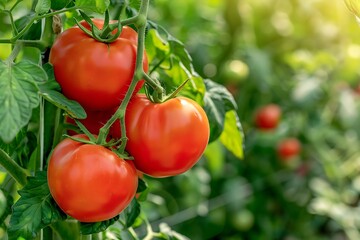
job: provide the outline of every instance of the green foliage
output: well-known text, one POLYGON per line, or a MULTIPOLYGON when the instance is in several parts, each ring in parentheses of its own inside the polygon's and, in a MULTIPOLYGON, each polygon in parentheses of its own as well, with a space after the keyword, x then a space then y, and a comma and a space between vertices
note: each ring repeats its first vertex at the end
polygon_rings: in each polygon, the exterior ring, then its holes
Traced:
POLYGON ((220 140, 224 147, 238 158, 242 159, 244 154, 243 151, 243 140, 242 129, 240 121, 235 111, 228 111, 225 116, 224 127, 223 131, 220 136, 220 140))
POLYGON ((140 205, 136 199, 134 198, 126 209, 122 212, 120 217, 121 217, 122 222, 124 222, 126 227, 130 227, 134 224, 137 217, 139 216, 140 212, 140 205))
POLYGON ((230 93, 225 87, 210 80, 205 80, 206 88, 207 90, 204 98, 205 104, 204 108, 206 112, 209 119, 210 125, 210 138, 209 142, 211 142, 218 138, 224 130, 225 116, 227 111, 234 110, 237 108, 237 104, 230 93))
POLYGON ((39 0, 37 3, 36 7, 35 8, 35 12, 38 14, 42 14, 46 13, 50 10, 51 6, 51 0, 39 0))
POLYGON ((110 3, 110 0, 75 0, 75 5, 83 9, 90 10, 99 13, 104 13, 105 11, 108 7, 110 3))
POLYGON ((30 62, 23 61, 18 63, 9 63, 2 61, 0 63, 0 88, 3 92, 0 97, 0 102, 3 102, 4 104, 0 111, 0 125, 5 127, 0 128, 0 137, 4 142, 8 142, 12 141, 19 131, 29 122, 33 109, 38 106, 39 102, 38 91, 38 84, 47 80, 47 76, 44 70, 39 66, 30 62))
POLYGON ((27 185, 23 189, 19 191, 20 198, 13 207, 13 212, 10 220, 9 233, 9 239, 17 239, 20 237, 27 239, 31 239, 36 236, 39 230, 52 223, 60 220, 64 220, 66 216, 57 206, 51 196, 47 183, 47 172, 39 172, 33 177, 29 177, 27 185))
POLYGON ((181 95, 194 99, 202 105, 205 88, 202 78, 194 71, 191 63, 191 59, 183 44, 178 41, 161 27, 152 23, 149 31, 146 38, 146 49, 150 63, 150 72, 155 71, 161 79, 159 79, 164 86, 168 93, 170 93, 188 79, 190 81, 182 88, 181 95), (159 31, 164 34, 165 39, 161 36, 159 31))
POLYGON ((119 216, 117 216, 115 217, 101 222, 91 223, 80 223, 80 230, 81 234, 86 235, 97 233, 104 231, 111 225, 115 223, 119 218, 119 216))

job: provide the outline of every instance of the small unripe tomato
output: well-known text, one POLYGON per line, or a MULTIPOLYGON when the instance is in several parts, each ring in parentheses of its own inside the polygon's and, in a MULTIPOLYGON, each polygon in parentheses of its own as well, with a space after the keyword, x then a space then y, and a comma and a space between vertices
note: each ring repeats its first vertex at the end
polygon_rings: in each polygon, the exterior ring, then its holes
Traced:
POLYGON ((275 104, 270 104, 262 107, 256 112, 255 119, 255 123, 258 128, 264 130, 270 130, 276 128, 279 122, 281 115, 281 110, 279 106, 275 104))

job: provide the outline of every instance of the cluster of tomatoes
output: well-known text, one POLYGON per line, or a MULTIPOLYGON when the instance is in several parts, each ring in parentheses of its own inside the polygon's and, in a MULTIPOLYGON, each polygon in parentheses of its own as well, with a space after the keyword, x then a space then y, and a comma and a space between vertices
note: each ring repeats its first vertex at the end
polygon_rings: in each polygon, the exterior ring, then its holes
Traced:
MULTIPOLYGON (((121 158, 109 148, 91 143, 76 141, 69 138, 65 139, 56 146, 50 157, 48 165, 48 182, 51 194, 61 209, 70 216, 82 222, 96 222, 106 220, 116 216, 129 204, 136 194, 138 183, 138 176, 143 173, 153 177, 165 177, 178 175, 188 170, 199 160, 207 145, 209 138, 209 125, 207 117, 202 107, 192 100, 184 97, 175 97, 160 103, 153 103, 143 94, 137 93, 145 82, 141 80, 137 84, 133 95, 126 109, 125 120, 126 135, 128 139, 126 150, 134 160, 125 160, 121 158)), ((66 30, 58 36, 50 52, 50 61, 54 68, 54 74, 65 96, 80 103, 87 113, 87 118, 80 121, 95 137, 99 130, 116 111, 128 90, 134 75, 137 50, 137 32, 131 28, 124 26, 119 36, 114 42, 104 43, 97 41, 76 26, 66 30)), ((116 121, 112 126, 109 133, 109 138, 121 138, 120 122, 116 121)), ((148 71, 148 59, 144 51, 143 64, 144 73, 148 71)), ((103 20, 93 19, 94 24, 100 29, 104 26, 103 20)), ((89 140, 85 134, 76 134, 74 138, 89 140)), ((90 25, 85 22, 80 22, 85 28, 90 29, 90 25)))
MULTIPOLYGON (((269 104, 262 107, 256 112, 255 119, 255 123, 258 128, 264 131, 274 130, 278 125, 280 121, 282 111, 278 105, 274 104, 269 104)), ((301 144, 297 138, 290 137, 282 140, 278 143, 277 148, 277 152, 279 157, 283 160, 287 161, 295 157, 300 153, 301 149, 301 144)))

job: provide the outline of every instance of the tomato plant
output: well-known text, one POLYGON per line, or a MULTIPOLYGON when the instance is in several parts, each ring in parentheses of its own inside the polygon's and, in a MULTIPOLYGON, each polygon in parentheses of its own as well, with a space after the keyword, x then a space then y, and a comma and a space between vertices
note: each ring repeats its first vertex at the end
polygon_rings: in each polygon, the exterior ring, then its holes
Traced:
POLYGON ((300 155, 299 154, 301 150, 301 144, 298 139, 294 138, 286 138, 279 142, 278 146, 277 147, 277 152, 280 158, 286 160, 288 160, 298 155, 300 155))
MULTIPOLYGON (((120 158, 113 152, 101 146, 86 144, 69 139, 65 139, 56 146, 50 158, 48 168, 48 182, 50 191, 56 202, 64 212, 76 219, 83 222, 94 222, 103 221, 114 217, 120 213, 130 202, 135 195, 137 188, 137 183, 138 179, 135 167, 131 164, 120 158)), ((87 139, 82 135, 76 135, 74 137, 87 139)))
MULTIPOLYGON (((108 43, 102 43, 85 34, 77 25, 62 32, 57 38, 51 49, 49 59, 54 68, 55 78, 59 83, 65 96, 69 98, 77 101, 85 108, 91 110, 109 110, 119 105, 124 97, 132 80, 135 71, 136 47, 134 44, 135 34, 130 28, 125 28, 123 36, 130 38, 124 38, 120 35, 114 42, 108 43)), ((148 64, 146 54, 144 54, 143 69, 147 72, 148 64)), ((135 93, 141 88, 144 82, 140 80, 136 87, 135 93)), ((101 26, 101 21, 96 20, 96 23, 101 26)), ((90 27, 83 22, 86 27, 90 27)))
POLYGON ((270 104, 260 108, 256 113, 255 118, 255 123, 258 128, 264 130, 270 130, 276 128, 279 122, 281 115, 281 110, 279 106, 275 104, 270 104))
POLYGON ((4 170, 0 174, 0 234, 0 238, 13 239, 99 239, 139 239, 167 238, 177 239, 182 235, 161 224, 159 231, 154 231, 149 223, 150 219, 142 210, 142 205, 153 200, 147 197, 152 184, 147 185, 148 178, 142 174, 158 177, 174 176, 184 172, 194 166, 201 157, 209 141, 217 141, 238 159, 243 157, 241 127, 236 111, 237 106, 234 99, 224 86, 203 78, 196 72, 190 55, 183 43, 154 21, 148 21, 149 0, 133 1, 110 1, 74 0, 51 1, 47 0, 33 1, 31 10, 26 0, 0 2, 1 26, 7 33, 0 32, 1 59, 0 64, 0 102, 6 103, 0 110, 0 164, 4 170), (70 124, 77 124, 79 135, 68 136, 75 127, 70 124), (134 228, 135 224, 146 229, 146 233, 134 228), (145 95, 135 95, 144 86, 145 95))
POLYGON ((134 158, 135 165, 139 170, 148 175, 155 177, 164 177, 178 175, 188 170, 199 160, 207 145, 209 138, 209 126, 208 119, 203 109, 197 103, 190 99, 182 97, 173 98, 161 103, 153 103, 144 95, 138 95, 131 100, 127 109, 126 118, 127 123, 126 128, 128 138, 129 138, 126 149, 134 158))

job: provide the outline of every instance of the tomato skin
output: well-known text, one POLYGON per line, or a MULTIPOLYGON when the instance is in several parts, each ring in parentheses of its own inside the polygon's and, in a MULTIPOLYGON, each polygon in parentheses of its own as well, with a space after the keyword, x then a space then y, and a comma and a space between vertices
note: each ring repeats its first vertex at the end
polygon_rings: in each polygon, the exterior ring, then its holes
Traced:
MULTIPOLYGON (((108 44, 99 42, 85 34, 78 26, 67 29, 58 36, 51 49, 49 59, 54 68, 55 77, 62 89, 63 94, 67 97, 80 103, 85 109, 92 110, 109 110, 119 105, 124 97, 132 80, 134 74, 136 57, 136 45, 131 40, 120 37, 113 42, 108 44)), ((148 63, 146 53, 144 53, 143 68, 146 73, 148 70, 148 63)), ((135 94, 142 86, 144 82, 143 80, 136 85, 135 94)))
MULTIPOLYGON (((72 217, 82 222, 96 222, 106 220, 116 216, 129 204, 136 193, 138 181, 136 170, 133 165, 120 158, 110 150, 98 145, 85 144, 69 139, 65 139, 56 146, 50 158, 48 168, 48 182, 50 191, 55 201, 63 211, 72 217)), ((75 137, 87 139, 86 135, 76 135, 75 137)))
POLYGON ((280 158, 284 160, 288 160, 298 155, 301 149, 301 144, 298 139, 294 138, 286 138, 279 143, 277 147, 277 152, 280 158))
POLYGON ((281 116, 281 110, 279 106, 275 104, 270 104, 262 107, 256 112, 255 119, 255 123, 258 128, 264 130, 271 130, 277 127, 278 124, 281 116))
POLYGON ((126 149, 134 158, 134 162, 137 169, 150 176, 155 177, 166 177, 180 174, 188 170, 199 160, 207 145, 209 138, 209 126, 208 119, 203 109, 197 103, 190 99, 183 97, 177 97, 162 103, 153 103, 143 94, 136 94, 129 103, 125 117, 128 141, 126 149))

